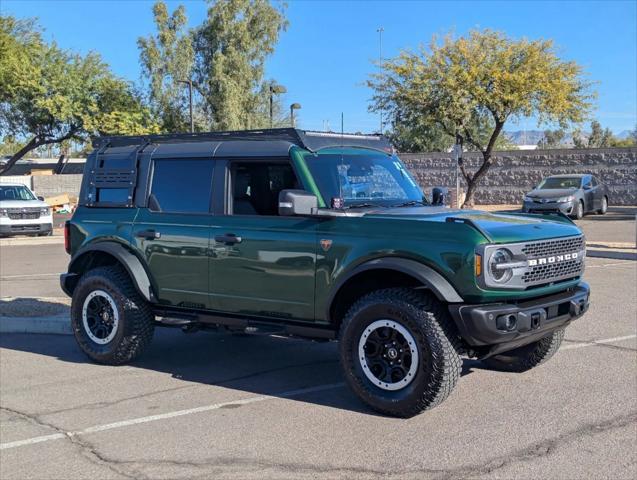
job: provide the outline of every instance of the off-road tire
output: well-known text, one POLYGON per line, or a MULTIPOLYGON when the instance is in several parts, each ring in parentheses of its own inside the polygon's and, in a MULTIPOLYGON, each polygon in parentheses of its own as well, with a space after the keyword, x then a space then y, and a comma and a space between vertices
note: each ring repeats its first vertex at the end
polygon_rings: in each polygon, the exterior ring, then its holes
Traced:
POLYGON ((562 328, 535 342, 530 344, 486 359, 482 361, 484 365, 493 370, 512 372, 522 372, 527 371, 548 361, 558 350, 564 337, 565 329, 562 328))
POLYGON ((602 199, 602 204, 601 208, 597 210, 597 214, 602 215, 606 214, 608 206, 608 199, 604 196, 602 199))
POLYGON ((410 417, 437 406, 449 396, 460 377, 462 362, 458 354, 459 339, 454 330, 454 326, 446 308, 429 293, 406 288, 393 288, 375 291, 361 298, 352 305, 342 322, 340 332, 340 357, 346 381, 355 393, 371 408, 383 414, 399 417, 410 417), (364 330, 376 320, 392 320, 403 326, 416 341, 419 358, 413 380, 400 390, 388 391, 380 388, 365 375, 358 353, 359 342, 364 330))
POLYGON ((572 214, 572 218, 579 220, 583 218, 585 211, 584 204, 582 200, 579 200, 574 208, 574 210, 572 214))
POLYGON ((131 361, 140 355, 151 342, 154 330, 154 317, 148 304, 136 290, 128 274, 122 267, 116 266, 94 268, 83 275, 73 293, 71 309, 71 322, 75 337, 80 347, 88 357, 98 363, 112 365, 120 365, 131 361), (106 344, 98 344, 89 337, 82 320, 82 311, 84 302, 87 296, 95 290, 102 290, 109 294, 115 302, 119 315, 119 324, 114 338, 106 344))

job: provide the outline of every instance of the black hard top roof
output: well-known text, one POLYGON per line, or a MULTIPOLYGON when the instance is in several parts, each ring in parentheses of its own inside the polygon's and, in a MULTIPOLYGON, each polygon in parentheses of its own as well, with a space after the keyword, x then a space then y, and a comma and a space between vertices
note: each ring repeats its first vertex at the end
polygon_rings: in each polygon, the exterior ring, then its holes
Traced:
POLYGON ((99 150, 116 149, 123 147, 133 147, 138 150, 149 144, 158 145, 163 150, 179 149, 179 144, 216 143, 214 156, 254 155, 269 156, 287 154, 290 147, 295 145, 313 152, 326 148, 347 147, 356 147, 373 149, 389 154, 393 152, 392 146, 386 137, 379 135, 368 135, 344 133, 307 131, 293 128, 274 129, 170 134, 139 136, 111 136, 97 137, 93 139, 93 147, 99 150))

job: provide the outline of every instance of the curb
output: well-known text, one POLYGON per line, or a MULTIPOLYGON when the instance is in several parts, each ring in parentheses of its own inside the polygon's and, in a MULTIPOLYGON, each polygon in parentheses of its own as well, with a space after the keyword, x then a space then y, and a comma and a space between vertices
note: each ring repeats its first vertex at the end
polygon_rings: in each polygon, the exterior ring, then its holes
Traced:
POLYGON ((608 259, 629 260, 637 261, 637 250, 633 249, 605 248, 593 248, 587 247, 586 256, 592 258, 604 258, 608 259))
POLYGON ((69 317, 65 314, 60 316, 38 317, 0 317, 0 333, 16 333, 39 334, 52 334, 69 335, 73 334, 69 317))
POLYGON ((27 237, 7 238, 0 240, 0 246, 15 246, 34 245, 57 244, 64 244, 64 236, 53 235, 48 237, 27 237))

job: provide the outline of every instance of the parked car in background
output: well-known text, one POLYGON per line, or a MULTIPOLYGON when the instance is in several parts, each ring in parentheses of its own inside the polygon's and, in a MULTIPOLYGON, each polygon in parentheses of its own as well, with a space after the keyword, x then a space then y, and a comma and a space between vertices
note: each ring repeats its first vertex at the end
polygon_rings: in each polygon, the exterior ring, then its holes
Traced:
POLYGON ((27 186, 20 184, 0 184, 0 236, 7 236, 19 234, 52 235, 52 214, 50 206, 44 202, 43 198, 38 198, 27 186))
POLYGON ((541 213, 549 211, 559 211, 573 218, 580 219, 587 213, 594 212, 605 215, 608 207, 608 191, 606 186, 590 174, 580 174, 578 175, 558 175, 547 177, 536 187, 524 196, 523 205, 523 211, 530 213, 541 213))

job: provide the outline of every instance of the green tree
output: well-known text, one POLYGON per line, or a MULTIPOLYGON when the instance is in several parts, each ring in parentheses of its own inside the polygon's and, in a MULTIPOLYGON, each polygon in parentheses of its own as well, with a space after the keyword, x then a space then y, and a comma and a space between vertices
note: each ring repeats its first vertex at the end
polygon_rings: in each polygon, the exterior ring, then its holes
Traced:
POLYGON ((0 16, 0 111, 0 129, 3 137, 26 138, 25 144, 15 152, 7 164, 0 168, 0 174, 8 170, 15 162, 34 149, 46 145, 58 144, 72 139, 84 142, 90 135, 110 133, 139 133, 156 131, 148 110, 144 108, 139 97, 130 84, 114 76, 98 55, 93 53, 83 56, 60 49, 56 44, 45 44, 34 20, 17 20, 12 17, 0 16))
POLYGON ((588 148, 598 148, 609 147, 613 138, 613 134, 609 128, 603 129, 601 125, 598 121, 591 121, 591 132, 588 138, 588 148))
POLYGON ((507 121, 513 118, 536 116, 540 123, 556 122, 563 128, 570 123, 582 122, 591 107, 590 83, 582 79, 582 68, 574 62, 564 61, 557 56, 552 42, 543 40, 514 40, 497 31, 471 31, 468 36, 455 39, 448 35, 441 43, 434 39, 428 49, 423 47, 417 52, 403 52, 396 58, 383 63, 382 73, 373 75, 368 84, 375 91, 370 111, 385 111, 393 116, 400 115, 406 118, 421 118, 423 122, 437 123, 449 136, 459 135, 465 145, 471 145, 482 153, 482 161, 476 172, 469 172, 463 164, 460 170, 468 186, 464 206, 473 205, 474 192, 494 161, 492 153, 507 121), (476 131, 475 125, 482 128, 487 124, 488 132, 476 131))
POLYGON ((267 0, 209 0, 210 4, 205 22, 194 33, 196 58, 195 77, 205 100, 205 109, 212 121, 212 128, 222 130, 231 130, 255 128, 261 128, 269 125, 269 92, 264 86, 264 67, 266 58, 272 54, 280 34, 288 25, 283 13, 284 4, 278 10, 267 0), (268 112, 268 116, 264 116, 264 112, 268 112))
MULTIPOLYGON (((140 53, 140 61, 144 78, 148 81, 150 99, 153 111, 161 121, 163 130, 169 132, 186 131, 189 127, 187 86, 182 82, 192 79, 194 63, 194 55, 193 38, 187 27, 187 18, 184 6, 180 5, 170 15, 166 5, 163 1, 159 1, 154 4, 153 9, 154 20, 157 31, 156 36, 151 35, 145 38, 140 37, 137 42, 140 53)), ((200 115, 195 115, 198 119, 199 124, 206 122, 200 115)), ((199 125, 197 129, 204 129, 205 125, 199 125)))
POLYGON ((552 130, 548 129, 544 131, 544 136, 538 143, 539 148, 558 148, 563 147, 566 139, 566 130, 559 128, 561 129, 552 130))
POLYGON ((630 142, 625 142, 615 137, 609 128, 604 129, 598 121, 594 120, 590 123, 591 132, 587 135, 583 134, 580 129, 576 129, 573 133, 573 140, 575 148, 603 148, 619 146, 631 146, 630 142))

